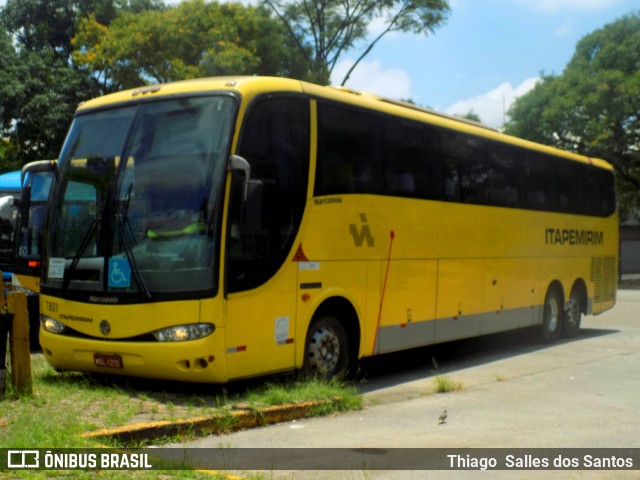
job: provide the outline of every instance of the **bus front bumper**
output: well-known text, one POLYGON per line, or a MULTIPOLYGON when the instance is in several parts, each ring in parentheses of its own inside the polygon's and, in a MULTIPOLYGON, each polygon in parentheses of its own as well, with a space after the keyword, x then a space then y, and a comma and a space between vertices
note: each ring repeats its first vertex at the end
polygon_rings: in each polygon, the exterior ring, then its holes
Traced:
MULTIPOLYGON (((45 358, 54 369, 62 371, 76 371, 167 380, 203 383, 224 383, 228 381, 223 353, 222 340, 218 341, 208 338, 182 342, 155 342, 107 341, 79 338, 50 333, 40 329, 40 341, 45 358)), ((224 333, 221 329, 213 334, 220 340, 224 333)))

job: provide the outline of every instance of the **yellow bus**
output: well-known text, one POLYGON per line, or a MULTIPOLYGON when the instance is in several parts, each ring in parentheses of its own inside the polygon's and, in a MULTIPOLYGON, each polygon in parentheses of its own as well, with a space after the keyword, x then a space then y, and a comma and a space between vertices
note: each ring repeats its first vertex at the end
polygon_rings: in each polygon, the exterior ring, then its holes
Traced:
POLYGON ((39 300, 42 245, 45 218, 49 195, 53 179, 53 173, 55 160, 40 160, 25 164, 20 173, 20 182, 21 188, 20 199, 16 203, 19 207, 16 212, 12 237, 12 289, 26 292, 29 315, 30 339, 30 347, 32 351, 40 349, 38 338, 40 323, 39 300))
POLYGON ((78 108, 58 161, 59 174, 49 208, 41 289, 41 343, 46 359, 54 368, 196 382, 218 383, 265 374, 297 370, 324 377, 345 375, 363 357, 529 326, 548 341, 577 334, 583 314, 597 314, 615 305, 617 283, 618 227, 612 169, 608 163, 533 144, 411 105, 371 95, 280 78, 224 77, 149 86, 88 101, 78 108))

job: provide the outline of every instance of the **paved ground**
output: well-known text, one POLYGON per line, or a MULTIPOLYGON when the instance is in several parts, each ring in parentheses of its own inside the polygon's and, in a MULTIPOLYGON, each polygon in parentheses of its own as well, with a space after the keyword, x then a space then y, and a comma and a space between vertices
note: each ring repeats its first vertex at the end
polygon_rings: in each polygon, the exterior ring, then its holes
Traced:
MULTIPOLYGON (((177 446, 200 447, 272 447, 283 448, 306 447, 337 447, 350 449, 415 447, 438 448, 482 448, 486 447, 513 448, 594 448, 598 447, 640 448, 640 290, 620 290, 616 307, 603 315, 585 318, 581 334, 576 339, 562 340, 551 346, 542 346, 532 341, 528 332, 520 331, 380 357, 364 364, 366 409, 335 417, 304 420, 223 436, 211 437, 177 446), (461 384, 461 390, 444 394, 432 394, 435 372, 461 384), (445 424, 439 424, 438 418, 445 408, 449 414, 445 424)), ((285 471, 273 470, 266 473, 266 478, 342 478, 346 479, 487 478, 486 472, 455 471, 285 471)), ((493 471, 490 478, 511 478, 640 479, 640 470, 626 472, 612 471, 493 471)))

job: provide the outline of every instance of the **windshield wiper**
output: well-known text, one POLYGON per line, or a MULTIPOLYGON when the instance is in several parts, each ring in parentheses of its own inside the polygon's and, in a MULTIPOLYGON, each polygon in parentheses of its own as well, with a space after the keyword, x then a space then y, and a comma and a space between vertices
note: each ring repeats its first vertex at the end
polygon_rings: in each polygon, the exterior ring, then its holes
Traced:
MULTIPOLYGON (((123 246, 135 280, 139 288, 143 293, 147 299, 151 299, 153 297, 145 283, 132 250, 132 247, 129 241, 125 226, 125 221, 123 217, 123 213, 127 214, 124 208, 122 213, 116 213, 115 217, 120 233, 123 246)), ((128 208, 128 198, 126 204, 128 208)))
POLYGON ((66 294, 70 284, 71 279, 71 275, 75 270, 81 258, 89 244, 92 236, 101 220, 100 216, 96 215, 84 236, 80 245, 69 267, 64 274, 64 278, 61 290, 63 294, 66 294))
MULTIPOLYGON (((132 252, 132 248, 127 236, 123 214, 127 213, 131 188, 129 189, 122 213, 116 213, 115 217, 122 239, 123 244, 127 258, 131 267, 134 278, 139 288, 147 299, 153 298, 143 279, 134 256, 132 252)), ((66 271, 61 289, 62 293, 66 294, 70 285, 71 277, 90 242, 93 235, 101 221, 101 218, 98 214, 94 219, 86 232, 78 249, 69 267, 66 271)))

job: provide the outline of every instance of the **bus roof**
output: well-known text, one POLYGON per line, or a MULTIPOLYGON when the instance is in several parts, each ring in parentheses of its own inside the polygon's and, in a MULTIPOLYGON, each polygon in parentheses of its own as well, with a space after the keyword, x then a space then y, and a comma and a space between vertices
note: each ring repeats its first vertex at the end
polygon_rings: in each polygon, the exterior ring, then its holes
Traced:
POLYGON ((449 115, 403 101, 391 99, 370 93, 355 91, 345 87, 322 86, 286 78, 254 76, 228 76, 193 79, 145 86, 111 94, 84 102, 78 107, 78 112, 90 109, 121 103, 134 102, 149 97, 178 95, 188 93, 223 91, 237 92, 248 98, 267 92, 283 92, 304 93, 317 97, 336 101, 429 123, 454 130, 529 149, 612 170, 612 166, 604 160, 586 157, 581 155, 507 135, 483 124, 466 119, 449 115))
POLYGON ((15 193, 21 191, 21 171, 17 170, 6 173, 0 175, 0 191, 7 193, 15 193))

